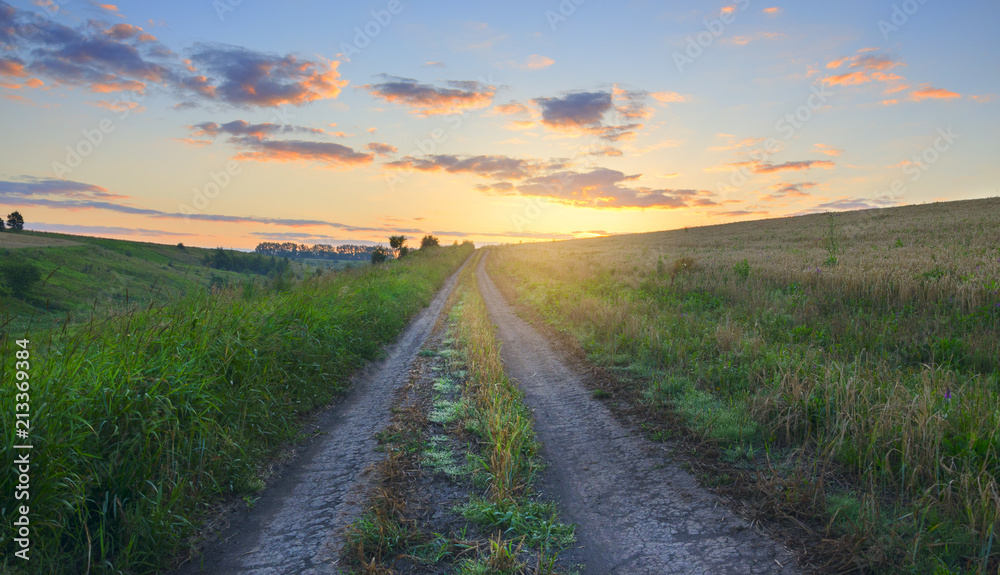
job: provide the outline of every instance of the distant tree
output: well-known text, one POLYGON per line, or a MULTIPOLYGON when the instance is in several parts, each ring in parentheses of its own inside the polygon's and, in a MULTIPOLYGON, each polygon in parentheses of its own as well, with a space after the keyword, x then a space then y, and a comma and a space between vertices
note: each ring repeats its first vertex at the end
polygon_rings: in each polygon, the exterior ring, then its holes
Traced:
POLYGON ((5 224, 4 220, 1 218, 0 219, 0 231, 4 231, 5 227, 6 227, 5 224))
POLYGON ((377 264, 385 262, 389 258, 390 250, 380 245, 371 252, 371 264, 377 264))
POLYGON ((408 238, 403 235, 393 235, 395 236, 390 236, 389 241, 391 248, 395 251, 397 259, 403 257, 410 252, 409 251, 405 244, 408 238))
POLYGON ((4 277, 5 283, 11 290, 14 296, 21 298, 25 295, 30 287, 41 279, 41 272, 29 262, 8 260, 0 264, 0 274, 4 277))
POLYGON ((185 245, 181 242, 182 243, 178 243, 176 247, 181 250, 183 251, 187 249, 186 248, 185 245))
POLYGON ((19 231, 23 230, 24 224, 24 218, 17 210, 7 216, 7 224, 11 229, 15 231, 19 231))
POLYGON ((439 239, 432 235, 425 235, 421 241, 421 249, 432 247, 440 247, 439 239))

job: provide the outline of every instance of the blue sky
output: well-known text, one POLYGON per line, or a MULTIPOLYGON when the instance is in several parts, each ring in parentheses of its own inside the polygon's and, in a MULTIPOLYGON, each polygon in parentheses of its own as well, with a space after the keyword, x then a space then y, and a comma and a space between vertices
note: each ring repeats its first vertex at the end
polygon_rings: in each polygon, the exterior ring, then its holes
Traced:
POLYGON ((645 231, 803 213, 983 197, 999 194, 1000 47, 991 28, 1000 18, 998 2, 704 2, 538 2, 478 3, 190 1, 167 3, 38 0, 0 4, 0 210, 21 210, 30 228, 251 249, 257 242, 280 239, 309 243, 378 242, 394 232, 487 242, 543 240, 645 231))

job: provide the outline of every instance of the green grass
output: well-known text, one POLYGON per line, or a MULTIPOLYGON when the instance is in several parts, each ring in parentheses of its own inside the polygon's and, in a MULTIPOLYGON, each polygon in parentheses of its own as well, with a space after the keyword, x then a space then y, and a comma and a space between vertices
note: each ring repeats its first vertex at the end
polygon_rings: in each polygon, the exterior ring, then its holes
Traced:
POLYGON ((513 500, 497 501, 476 499, 463 506, 459 510, 465 518, 489 529, 499 529, 507 539, 522 539, 526 544, 547 552, 558 550, 570 546, 575 540, 575 530, 573 526, 559 522, 557 507, 552 503, 524 500, 517 501, 513 500))
MULTIPOLYGON (((445 279, 472 250, 467 246, 430 251, 393 264, 305 279, 291 284, 261 285, 210 293, 200 289, 163 305, 95 319, 65 332, 49 332, 31 342, 32 467, 31 471, 32 573, 151 573, 163 568, 184 546, 207 511, 224 497, 250 495, 262 488, 258 467, 285 442, 297 438, 302 414, 324 404, 344 390, 350 374, 392 340, 414 313, 427 304, 445 279)), ((12 381, 14 339, 22 333, 0 332, 0 381, 12 381)), ((0 474, 0 505, 4 522, 13 521, 15 476, 0 474)), ((0 533, 5 566, 14 568, 10 530, 0 533)), ((0 413, 14 414, 13 394, 0 394, 0 413)), ((13 436, 12 418, 6 416, 0 424, 5 437, 13 436)), ((10 468, 14 454, 5 449, 0 465, 10 468)))

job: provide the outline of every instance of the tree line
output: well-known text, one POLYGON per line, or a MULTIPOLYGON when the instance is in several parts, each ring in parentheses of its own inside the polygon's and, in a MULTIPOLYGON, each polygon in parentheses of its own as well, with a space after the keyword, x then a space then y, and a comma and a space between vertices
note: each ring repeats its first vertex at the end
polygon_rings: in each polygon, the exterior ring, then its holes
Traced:
POLYGON ((324 244, 319 244, 312 246, 290 242, 262 242, 253 250, 258 254, 299 259, 303 258, 341 260, 356 260, 361 261, 369 259, 376 246, 365 246, 348 244, 336 246, 324 244))
POLYGON ((285 273, 289 268, 289 262, 288 258, 268 257, 261 253, 248 254, 235 251, 227 251, 220 247, 203 257, 203 262, 206 266, 216 269, 241 273, 252 273, 262 275, 269 275, 273 272, 280 275, 285 273))

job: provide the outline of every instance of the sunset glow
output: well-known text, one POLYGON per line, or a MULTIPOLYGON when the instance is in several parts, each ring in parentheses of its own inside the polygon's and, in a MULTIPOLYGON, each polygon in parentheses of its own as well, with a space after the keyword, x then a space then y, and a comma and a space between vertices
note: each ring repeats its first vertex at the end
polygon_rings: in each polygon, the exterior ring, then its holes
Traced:
POLYGON ((0 208, 24 213, 28 229, 250 250, 261 241, 382 244, 393 233, 489 243, 579 238, 800 214, 995 196, 1000 188, 998 86, 1000 51, 993 26, 1000 18, 997 2, 867 2, 758 4, 743 0, 732 3, 614 3, 591 1, 412 4, 406 1, 266 3, 225 0, 168 3, 37 0, 0 3, 0 208))

